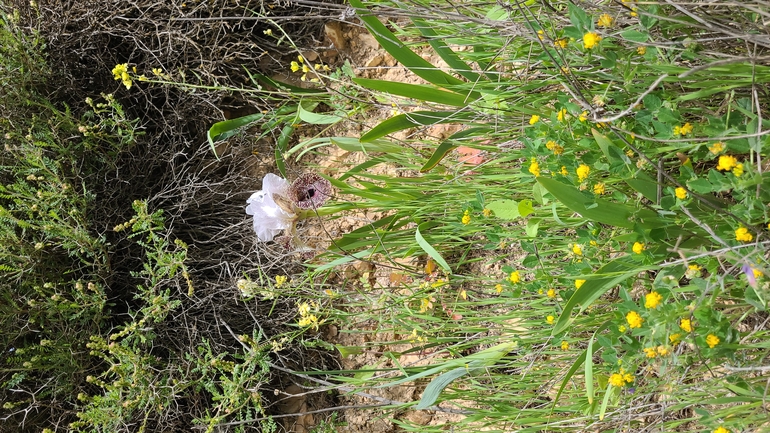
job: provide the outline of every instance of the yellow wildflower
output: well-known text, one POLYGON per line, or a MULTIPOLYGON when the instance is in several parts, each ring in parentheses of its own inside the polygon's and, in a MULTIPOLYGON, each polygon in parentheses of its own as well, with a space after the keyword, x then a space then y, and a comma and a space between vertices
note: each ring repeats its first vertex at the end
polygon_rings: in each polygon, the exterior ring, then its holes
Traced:
POLYGON ((537 33, 538 37, 541 41, 544 40, 544 32, 541 28, 540 30, 537 30, 537 33))
POLYGON ((550 325, 552 325, 554 323, 555 319, 556 318, 552 315, 548 315, 546 318, 547 323, 550 325))
POLYGON ((555 289, 551 288, 546 292, 548 298, 554 298, 556 297, 556 293, 555 289))
POLYGON ((580 279, 577 280, 575 280, 575 285, 576 289, 581 289, 579 288, 583 286, 582 285, 588 280, 580 279))
POLYGON ((585 49, 591 49, 595 46, 600 42, 602 38, 597 34, 592 32, 590 32, 583 35, 583 45, 585 49))
POLYGON ((747 228, 743 227, 739 227, 739 228, 735 230, 735 236, 736 240, 743 242, 749 242, 753 240, 753 235, 749 232, 747 228))
POLYGON ((654 309, 659 305, 662 300, 662 296, 658 293, 653 291, 645 295, 645 308, 650 309, 654 309))
POLYGON ((604 27, 608 28, 612 26, 613 22, 613 18, 608 14, 604 14, 600 15, 598 19, 597 24, 599 27, 604 27))
POLYGON ((486 217, 490 217, 492 215, 492 211, 490 209, 486 208, 485 207, 482 211, 483 216, 486 217))
MULTIPOLYGON (((562 166, 560 172, 561 175, 566 176, 568 175, 568 172, 566 166, 562 166)), ((770 227, 770 224, 769 225, 770 227)))
POLYGON ((626 319, 628 323, 630 328, 632 329, 641 327, 644 320, 637 312, 633 311, 631 311, 626 315, 626 319))
POLYGON ((683 200, 687 198, 687 191, 682 187, 677 187, 675 190, 675 194, 676 198, 683 200))
POLYGON ((621 387, 625 386, 626 381, 624 379, 622 374, 617 373, 613 373, 610 377, 609 379, 609 383, 613 386, 617 387, 621 387))
POLYGON ((733 169, 738 164, 736 158, 732 156, 728 155, 723 155, 719 157, 718 163, 716 167, 718 171, 729 171, 733 169))
POLYGON ((298 323, 299 326, 304 327, 309 327, 314 329, 317 330, 319 325, 319 321, 317 317, 317 316, 311 314, 307 316, 301 317, 298 323))
POLYGON ((681 334, 677 333, 673 334, 672 333, 669 337, 669 340, 672 345, 676 345, 679 343, 681 336, 681 334))
POLYGON ((651 347, 647 348, 644 348, 643 351, 645 352, 645 356, 648 358, 655 358, 657 355, 655 348, 651 347))
POLYGON ((554 43, 555 47, 564 49, 565 48, 567 47, 568 43, 568 39, 566 38, 561 38, 554 41, 554 43))
POLYGON ((733 168, 732 172, 736 177, 740 177, 744 172, 744 168, 742 163, 739 163, 733 168))
POLYGON ((516 283, 520 282, 520 274, 518 270, 517 270, 510 273, 509 278, 508 278, 511 283, 516 283))
POLYGON ((540 120, 540 116, 538 115, 532 115, 529 121, 529 122, 530 125, 534 125, 536 123, 540 120))
POLYGON ((710 348, 714 348, 720 341, 719 337, 716 336, 712 334, 709 334, 706 338, 706 342, 709 347, 710 348))
POLYGON ((275 288, 280 288, 286 283, 287 279, 287 277, 283 275, 277 275, 275 278, 276 282, 275 284, 275 288))
POLYGON ((530 173, 536 177, 540 177, 540 171, 539 164, 535 158, 532 158, 531 163, 528 170, 530 173))
POLYGON ((621 333, 625 333, 627 329, 624 325, 620 325, 618 328, 618 331, 621 333))
POLYGON ((598 182, 600 183, 595 184, 593 188, 593 190, 594 194, 599 195, 605 194, 606 190, 605 188, 605 184, 602 182, 598 182))
POLYGON ((642 254, 642 253, 646 248, 646 247, 643 243, 637 242, 635 242, 632 247, 632 251, 636 254, 642 254))
POLYGON ((635 380, 634 376, 629 373, 624 373, 623 376, 623 380, 627 383, 633 383, 635 380))
POLYGON ((690 319, 689 319, 684 318, 680 320, 680 325, 679 325, 682 330, 686 332, 692 332, 693 327, 690 319))
POLYGON ((152 71, 153 75, 158 76, 160 76, 159 77, 163 75, 163 72, 161 68, 153 68, 152 71))
POLYGON ((420 300, 420 312, 423 313, 427 312, 429 310, 433 309, 433 302, 431 302, 435 299, 426 297, 420 300))
POLYGON ((563 122, 567 113, 567 109, 563 108, 557 112, 557 119, 559 122, 563 122))
POLYGON ((301 302, 303 303, 298 304, 298 312, 300 316, 307 316, 311 310, 311 305, 305 302, 301 302))
POLYGON ((699 277, 701 273, 701 267, 696 264, 693 264, 688 266, 688 268, 685 273, 685 277, 688 279, 691 279, 699 277))
POLYGON ((296 72, 300 70, 301 68, 298 62, 297 61, 293 61, 290 63, 290 67, 292 72, 296 72))
POLYGON ((123 85, 128 89, 130 89, 132 85, 132 80, 128 73, 128 68, 126 63, 122 64, 118 64, 114 67, 112 71, 115 80, 121 80, 123 85))
POLYGON ((720 153, 724 150, 724 143, 720 142, 717 142, 713 144, 713 145, 709 147, 709 150, 712 154, 716 155, 720 153))
POLYGON ((657 350, 658 355, 663 356, 665 356, 669 354, 669 349, 666 347, 662 345, 659 345, 656 350, 657 350))
POLYGON ((647 50, 646 46, 638 46, 636 50, 639 55, 645 55, 647 50))
POLYGON ((496 284, 495 286, 495 290, 497 294, 499 294, 501 293, 503 289, 503 285, 501 284, 496 284))
POLYGON ((693 128, 693 126, 688 122, 681 126, 675 126, 673 131, 674 135, 681 135, 683 136, 688 134, 692 132, 693 128))
POLYGON ((580 256, 583 254, 581 246, 578 244, 574 244, 572 247, 572 252, 576 255, 580 256))
POLYGON ((462 224, 467 225, 470 223, 471 220, 470 211, 466 209, 461 220, 462 224))
POLYGON ((711 432, 714 433, 731 433, 730 430, 729 430, 722 426, 721 426, 711 432))
POLYGON ((578 176, 579 181, 581 182, 583 181, 587 178, 590 171, 590 167, 586 164, 582 164, 577 168, 576 172, 578 176))
POLYGON ((569 349, 569 343, 565 340, 561 342, 561 348, 564 352, 565 351, 569 349))
POLYGON ((579 115, 578 120, 581 122, 585 122, 587 119, 587 111, 584 111, 579 115))

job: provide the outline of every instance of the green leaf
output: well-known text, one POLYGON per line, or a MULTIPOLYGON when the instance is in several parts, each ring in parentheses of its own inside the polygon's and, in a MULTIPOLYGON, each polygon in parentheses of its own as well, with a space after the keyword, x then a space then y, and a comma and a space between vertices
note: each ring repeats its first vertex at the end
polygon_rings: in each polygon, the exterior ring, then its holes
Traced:
POLYGON ((533 218, 528 221, 526 226, 525 231, 527 235, 528 236, 533 238, 537 236, 537 233, 539 228, 539 224, 541 220, 540 218, 533 218))
POLYGON ((459 367, 433 379, 426 387, 419 403, 415 408, 417 410, 422 410, 426 409, 434 404, 443 390, 455 380, 469 373, 469 369, 465 367, 459 367))
POLYGON ((666 222, 661 220, 654 211, 646 209, 638 209, 624 205, 610 202, 597 197, 590 200, 574 186, 568 185, 552 178, 538 177, 537 180, 556 198, 566 207, 590 220, 623 228, 632 229, 638 224, 641 228, 650 229, 665 226, 666 222))
POLYGON ((512 200, 497 200, 488 203, 486 207, 494 212, 495 217, 506 220, 514 220, 520 217, 519 209, 517 201, 512 200))
POLYGON ((240 117, 215 123, 209 129, 207 133, 207 137, 212 150, 216 156, 215 146, 215 142, 224 140, 237 134, 241 128, 245 127, 263 118, 265 114, 259 113, 249 115, 240 117))
POLYGON ((626 179, 626 182, 631 188, 640 193, 647 199, 654 203, 658 202, 658 183, 647 175, 647 174, 639 170, 633 178, 626 179))
POLYGON ((534 212, 534 208, 533 205, 532 200, 523 200, 518 203, 518 211, 521 217, 524 218, 534 212))
POLYGON ((328 115, 315 113, 305 110, 300 104, 298 111, 298 115, 301 120, 307 123, 317 125, 328 125, 337 123, 345 119, 341 117, 336 115, 328 115))
POLYGON ((389 81, 360 78, 353 78, 354 82, 370 89, 382 92, 401 96, 423 101, 433 102, 452 106, 463 107, 469 104, 468 97, 460 94, 441 90, 432 85, 412 84, 389 81))
POLYGON ((381 140, 375 139, 364 142, 360 141, 358 138, 350 137, 334 137, 329 139, 331 143, 348 152, 357 152, 359 151, 367 153, 371 152, 394 153, 398 153, 403 152, 403 147, 386 140, 381 140))
MULTIPOLYGON (((417 54, 410 49, 402 42, 380 21, 378 16, 369 11, 360 0, 350 0, 351 7, 356 8, 356 15, 365 25, 374 38, 378 41, 383 48, 403 65, 420 77, 433 84, 440 86, 465 84, 462 81, 440 70, 417 54)), ((477 99, 479 95, 475 94, 472 98, 477 99)))
MULTIPOLYGON (((588 357, 593 357, 594 353, 601 347, 599 346, 594 347, 592 345, 589 353, 589 347, 581 353, 567 372, 555 397, 551 409, 552 413, 563 391, 574 375, 587 358, 588 357)), ((596 330, 591 338, 594 338, 612 324, 612 321, 606 321, 596 330)))
POLYGON ((620 32, 621 37, 626 40, 634 42, 642 43, 647 41, 648 37, 647 33, 640 32, 636 30, 630 29, 632 30, 628 30, 620 32))
POLYGON ((440 57, 457 73, 471 82, 486 81, 486 77, 483 77, 473 71, 471 67, 458 56, 444 41, 424 19, 415 17, 411 17, 412 20, 421 34, 427 38, 428 42, 440 57))
MULTIPOLYGON (((590 357, 586 356, 585 367, 584 371, 585 375, 586 394, 588 401, 589 405, 593 403, 594 394, 593 383, 593 356, 590 357)), ((586 353, 594 353, 593 346, 593 342, 595 337, 594 333, 588 340, 586 351, 586 353)))
POLYGON ((470 113, 461 113, 454 111, 418 111, 410 113, 401 114, 388 119, 382 122, 361 137, 362 142, 370 141, 398 131, 420 126, 430 126, 445 123, 459 122, 470 119, 470 113))
POLYGON ((422 224, 417 227, 415 234, 415 238, 418 244, 437 264, 443 268, 446 272, 451 274, 451 269, 448 264, 442 256, 425 240, 420 231, 420 226, 425 226, 422 224))

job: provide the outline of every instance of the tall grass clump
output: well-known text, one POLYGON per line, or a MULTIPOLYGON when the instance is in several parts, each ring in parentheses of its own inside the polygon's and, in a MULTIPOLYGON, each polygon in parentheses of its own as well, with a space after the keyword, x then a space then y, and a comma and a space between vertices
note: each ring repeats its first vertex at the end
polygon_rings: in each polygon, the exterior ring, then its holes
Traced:
MULTIPOLYGON (((369 334, 360 347, 339 347, 340 353, 383 353, 375 365, 337 378, 361 392, 429 379, 421 399, 389 403, 391 408, 448 411, 465 415, 455 429, 503 431, 659 429, 669 431, 752 431, 767 428, 765 412, 767 339, 768 262, 764 237, 768 231, 766 156, 766 89, 770 74, 766 54, 770 38, 763 22, 767 10, 760 4, 722 5, 706 2, 561 2, 463 3, 462 7, 418 1, 354 1, 350 4, 380 46, 421 79, 422 85, 353 78, 374 99, 405 108, 357 137, 330 138, 327 143, 368 155, 364 163, 330 176, 340 195, 369 211, 367 223, 333 241, 325 262, 314 267, 318 274, 355 261, 370 261, 391 276, 386 281, 354 276, 349 291, 339 294, 323 313, 329 323, 342 323, 346 333, 369 334), (439 124, 452 131, 446 140, 425 139, 439 124), (418 52, 438 54, 443 66, 428 63, 418 52), (423 367, 408 365, 406 355, 420 355, 423 367), (455 149, 472 156, 457 162, 455 149)), ((409 430, 430 431, 441 429, 412 424, 391 411, 398 424, 409 430)))

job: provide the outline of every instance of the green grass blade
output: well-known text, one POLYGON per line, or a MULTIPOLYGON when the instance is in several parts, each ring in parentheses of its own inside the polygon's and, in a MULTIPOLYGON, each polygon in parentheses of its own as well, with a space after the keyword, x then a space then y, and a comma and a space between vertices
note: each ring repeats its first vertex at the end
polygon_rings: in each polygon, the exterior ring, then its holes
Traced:
POLYGON ((224 140, 237 134, 241 128, 245 127, 263 118, 265 114, 259 113, 249 115, 240 117, 215 123, 210 127, 207 133, 208 141, 212 150, 216 156, 215 146, 215 142, 224 140))
MULTIPOLYGON (((557 403, 567 384, 587 358, 592 357, 595 352, 598 351, 599 347, 594 347, 590 344, 578 357, 567 372, 563 381, 554 399, 551 411, 553 411, 557 403)), ((592 340, 601 332, 609 327, 612 323, 612 321, 606 321, 595 331, 590 340, 592 340)), ((592 372, 591 377, 592 379, 592 372)))
POLYGON ((373 90, 423 101, 438 103, 452 106, 463 107, 468 104, 468 97, 460 94, 441 90, 431 85, 412 84, 361 78, 354 78, 353 81, 360 85, 373 90))
POLYGON ((362 142, 370 141, 401 130, 422 126, 429 126, 444 123, 460 122, 466 120, 470 117, 470 113, 459 113, 455 111, 418 111, 410 113, 397 115, 382 122, 361 137, 362 142))
POLYGON ((462 81, 440 70, 417 54, 410 49, 402 42, 381 22, 377 16, 370 12, 360 0, 350 0, 350 5, 357 9, 357 15, 364 23, 369 31, 385 50, 403 65, 422 78, 431 83, 440 86, 465 84, 462 81))
POLYGON ((426 409, 434 404, 438 398, 441 392, 455 380, 469 373, 469 369, 465 367, 458 367, 433 379, 426 387, 418 405, 413 409, 422 410, 426 409))
POLYGON ((456 72, 471 82, 486 81, 486 77, 483 77, 473 71, 471 67, 464 61, 450 48, 424 19, 413 17, 412 20, 421 34, 427 38, 428 42, 438 55, 456 72))
POLYGON ((418 226, 415 233, 415 238, 418 244, 437 264, 443 268, 446 272, 451 274, 451 269, 446 261, 430 244, 425 240, 420 231, 420 226, 418 226))

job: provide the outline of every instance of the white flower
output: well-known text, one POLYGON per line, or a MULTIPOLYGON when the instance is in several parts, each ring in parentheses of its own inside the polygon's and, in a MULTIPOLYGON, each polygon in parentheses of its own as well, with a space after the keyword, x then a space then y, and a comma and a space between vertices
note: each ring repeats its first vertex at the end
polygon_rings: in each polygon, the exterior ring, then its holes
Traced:
POLYGON ((290 185, 288 181, 274 174, 270 173, 263 177, 262 190, 253 194, 247 201, 246 213, 253 216, 253 226, 259 241, 266 242, 270 241, 284 230, 291 227, 297 216, 288 212, 280 207, 276 202, 274 196, 278 195, 282 197, 287 197, 288 191, 290 185))

